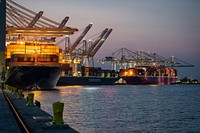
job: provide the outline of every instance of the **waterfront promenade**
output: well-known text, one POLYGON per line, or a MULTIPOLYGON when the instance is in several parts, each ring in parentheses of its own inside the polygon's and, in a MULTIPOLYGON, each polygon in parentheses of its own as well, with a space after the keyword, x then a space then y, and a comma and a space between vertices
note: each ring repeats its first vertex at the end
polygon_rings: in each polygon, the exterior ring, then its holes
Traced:
MULTIPOLYGON (((68 133, 78 133, 68 125, 67 124, 59 125, 53 125, 51 124, 52 120, 53 119, 51 115, 42 110, 38 107, 34 105, 32 106, 28 106, 26 100, 22 98, 23 99, 18 99, 16 94, 14 94, 9 91, 5 90, 4 92, 10 100, 12 103, 17 112, 21 118, 24 124, 30 132, 35 133, 43 132, 52 133, 58 132, 61 133, 63 132, 68 133)), ((2 90, 0 90, 0 117, 1 115, 0 124, 0 130, 2 133, 7 132, 13 132, 18 133, 23 132, 25 131, 19 129, 22 127, 17 124, 18 123, 19 123, 15 116, 14 117, 13 112, 8 103, 4 95, 2 90)))

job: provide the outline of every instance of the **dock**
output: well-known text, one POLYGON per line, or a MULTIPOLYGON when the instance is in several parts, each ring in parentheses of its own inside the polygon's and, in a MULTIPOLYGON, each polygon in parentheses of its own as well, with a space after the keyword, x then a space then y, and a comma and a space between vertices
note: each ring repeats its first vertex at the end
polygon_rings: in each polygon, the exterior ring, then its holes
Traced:
POLYGON ((0 117, 1 115, 0 124, 0 129, 2 133, 5 132, 11 132, 20 133, 21 131, 18 125, 12 112, 10 109, 9 105, 6 100, 2 91, 1 89, 0 92, 0 117))
POLYGON ((19 133, 23 132, 38 133, 44 132, 45 133, 55 133, 59 132, 60 133, 78 133, 75 129, 71 128, 68 124, 64 123, 63 125, 56 125, 52 124, 53 117, 49 114, 43 110, 42 110, 37 106, 34 105, 32 106, 27 105, 27 100, 23 98, 18 98, 18 96, 12 92, 7 90, 0 90, 0 117, 1 115, 0 124, 0 130, 2 133, 5 132, 12 132, 19 133))

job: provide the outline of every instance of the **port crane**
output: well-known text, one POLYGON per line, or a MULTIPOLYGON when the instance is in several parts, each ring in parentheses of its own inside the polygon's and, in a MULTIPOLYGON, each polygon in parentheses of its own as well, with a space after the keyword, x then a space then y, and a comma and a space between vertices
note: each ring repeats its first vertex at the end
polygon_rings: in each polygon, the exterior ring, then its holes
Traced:
POLYGON ((78 31, 78 29, 65 26, 70 17, 66 17, 59 23, 44 16, 43 15, 43 11, 40 11, 37 13, 11 0, 7 0, 6 3, 6 29, 7 41, 12 41, 20 38, 31 37, 38 40, 38 39, 45 41, 54 42, 56 37, 60 37, 64 35, 70 35, 77 31, 78 31))
POLYGON ((103 59, 97 61, 104 63, 105 62, 111 62, 112 71, 113 70, 118 70, 122 68, 127 69, 125 68, 130 68, 138 66, 144 67, 151 66, 157 66, 176 67, 195 67, 195 65, 190 64, 177 58, 173 56, 172 57, 168 59, 156 53, 147 52, 141 51, 143 50, 138 50, 134 52, 126 48, 122 47, 114 52, 110 55, 103 58, 103 59))
POLYGON ((66 26, 67 21, 68 22, 69 18, 67 15, 60 23, 55 21, 48 18, 43 15, 44 13, 43 11, 35 12, 17 3, 12 0, 7 0, 6 3, 6 33, 6 38, 7 42, 15 41, 20 40, 26 39, 30 39, 42 42, 49 43, 55 43, 58 37, 65 37, 56 44, 60 44, 64 41, 65 43, 63 63, 71 63, 72 66, 79 64, 83 64, 87 58, 88 61, 87 66, 91 66, 90 65, 92 61, 92 66, 94 66, 93 56, 94 58, 94 56, 103 44, 112 31, 113 30, 107 28, 103 30, 96 40, 92 41, 88 41, 83 39, 89 31, 91 28, 93 24, 92 23, 88 24, 79 37, 72 43, 68 35, 71 35, 78 31, 78 30, 79 29, 66 26), (79 45, 82 44, 82 47, 79 45))
MULTIPOLYGON (((43 11, 35 12, 17 3, 12 0, 6 0, 6 42, 7 44, 12 43, 22 43, 25 41, 33 42, 35 44, 43 43, 46 44, 51 44, 55 43, 57 37, 59 37, 71 35, 78 31, 78 30, 79 29, 66 26, 67 21, 68 22, 69 18, 67 15, 60 23, 48 18, 43 15, 43 11)), ((61 63, 62 58, 59 58, 59 63, 61 63)), ((35 54, 36 56, 37 52, 34 48, 35 54)), ((63 56, 58 56, 61 57, 63 56)))
POLYGON ((66 58, 64 59, 66 63, 68 63, 75 62, 81 64, 81 65, 89 67, 90 66, 94 66, 93 56, 94 58, 94 56, 103 44, 108 37, 112 31, 112 29, 105 28, 100 34, 94 41, 90 40, 89 41, 83 38, 85 37, 85 36, 92 26, 92 24, 89 24, 84 30, 81 34, 75 41, 72 45, 69 37, 65 37, 61 39, 61 40, 56 43, 56 45, 60 45, 64 43, 65 48, 65 53, 66 58), (79 62, 76 62, 77 60, 79 62))
POLYGON ((93 58, 97 52, 103 44, 108 37, 112 31, 112 29, 105 28, 100 34, 94 41, 90 40, 88 41, 84 38, 92 26, 92 23, 91 23, 83 29, 83 31, 80 35, 74 42, 72 45, 71 40, 68 36, 67 36, 63 38, 56 43, 56 45, 60 45, 64 44, 64 56, 63 63, 68 65, 73 68, 72 69, 73 75, 76 76, 78 75, 78 70, 77 72, 78 66, 79 64, 79 66, 92 67, 90 66, 94 67, 94 60, 93 58))
POLYGON ((90 23, 81 34, 75 41, 70 48, 69 51, 65 51, 68 53, 66 54, 72 54, 72 53, 81 41, 91 28, 92 27, 92 23, 90 23))
MULTIPOLYGON (((112 29, 110 29, 106 28, 94 42, 90 42, 90 46, 83 56, 84 58, 85 66, 94 66, 94 56, 101 47, 112 31, 112 29)), ((85 43, 87 44, 86 40, 85 43)))
POLYGON ((65 43, 64 44, 64 63, 71 63, 73 59, 74 61, 76 57, 77 59, 77 54, 79 53, 75 52, 77 50, 75 50, 85 36, 91 28, 93 24, 91 23, 89 24, 87 24, 89 25, 85 27, 85 28, 79 37, 75 40, 73 44, 71 44, 71 41, 69 37, 67 36, 63 38, 55 44, 58 45, 65 43))

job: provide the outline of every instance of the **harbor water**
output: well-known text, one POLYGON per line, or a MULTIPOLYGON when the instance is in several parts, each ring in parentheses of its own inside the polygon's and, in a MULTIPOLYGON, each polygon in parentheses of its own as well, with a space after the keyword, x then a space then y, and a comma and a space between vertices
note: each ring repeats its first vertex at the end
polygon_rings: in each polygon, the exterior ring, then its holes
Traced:
MULTIPOLYGON (((35 95, 34 99, 40 101, 41 105, 41 108, 50 114, 53 115, 52 103, 58 101, 65 102, 63 115, 65 123, 69 124, 73 128, 82 133, 129 133, 136 132, 170 133, 175 132, 179 133, 194 132, 200 132, 200 85, 164 85, 160 86, 138 85, 115 85, 111 86, 72 86, 58 87, 54 90, 32 91, 35 95)), ((26 97, 28 92, 24 92, 26 97)))

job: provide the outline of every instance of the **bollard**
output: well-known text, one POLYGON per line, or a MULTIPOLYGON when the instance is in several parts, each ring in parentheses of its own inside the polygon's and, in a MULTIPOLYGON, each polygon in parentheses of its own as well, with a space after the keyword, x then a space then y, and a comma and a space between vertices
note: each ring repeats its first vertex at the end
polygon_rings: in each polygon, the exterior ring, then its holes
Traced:
POLYGON ((13 93, 16 94, 17 94, 18 89, 15 87, 13 87, 13 93))
POLYGON ((33 100, 34 102, 34 93, 29 93, 28 96, 27 101, 28 99, 28 104, 27 105, 33 106, 34 104, 33 100))
POLYGON ((11 87, 11 92, 14 92, 14 87, 11 87))
POLYGON ((6 90, 8 90, 8 85, 5 86, 6 90))
POLYGON ((21 90, 20 88, 18 91, 18 97, 16 98, 20 99, 24 97, 23 92, 22 88, 21 90))
POLYGON ((10 92, 10 86, 8 84, 8 89, 10 92))
POLYGON ((7 84, 4 85, 6 90, 7 90, 7 84))
POLYGON ((53 105, 53 120, 52 124, 55 125, 63 125, 64 124, 63 119, 63 113, 64 103, 59 102, 55 102, 51 105, 53 105))
POLYGON ((12 86, 10 86, 10 90, 12 93, 12 86))
POLYGON ((41 107, 41 103, 39 101, 35 100, 35 105, 40 108, 41 107))
POLYGON ((105 77, 105 73, 102 72, 101 75, 101 77, 105 77))

